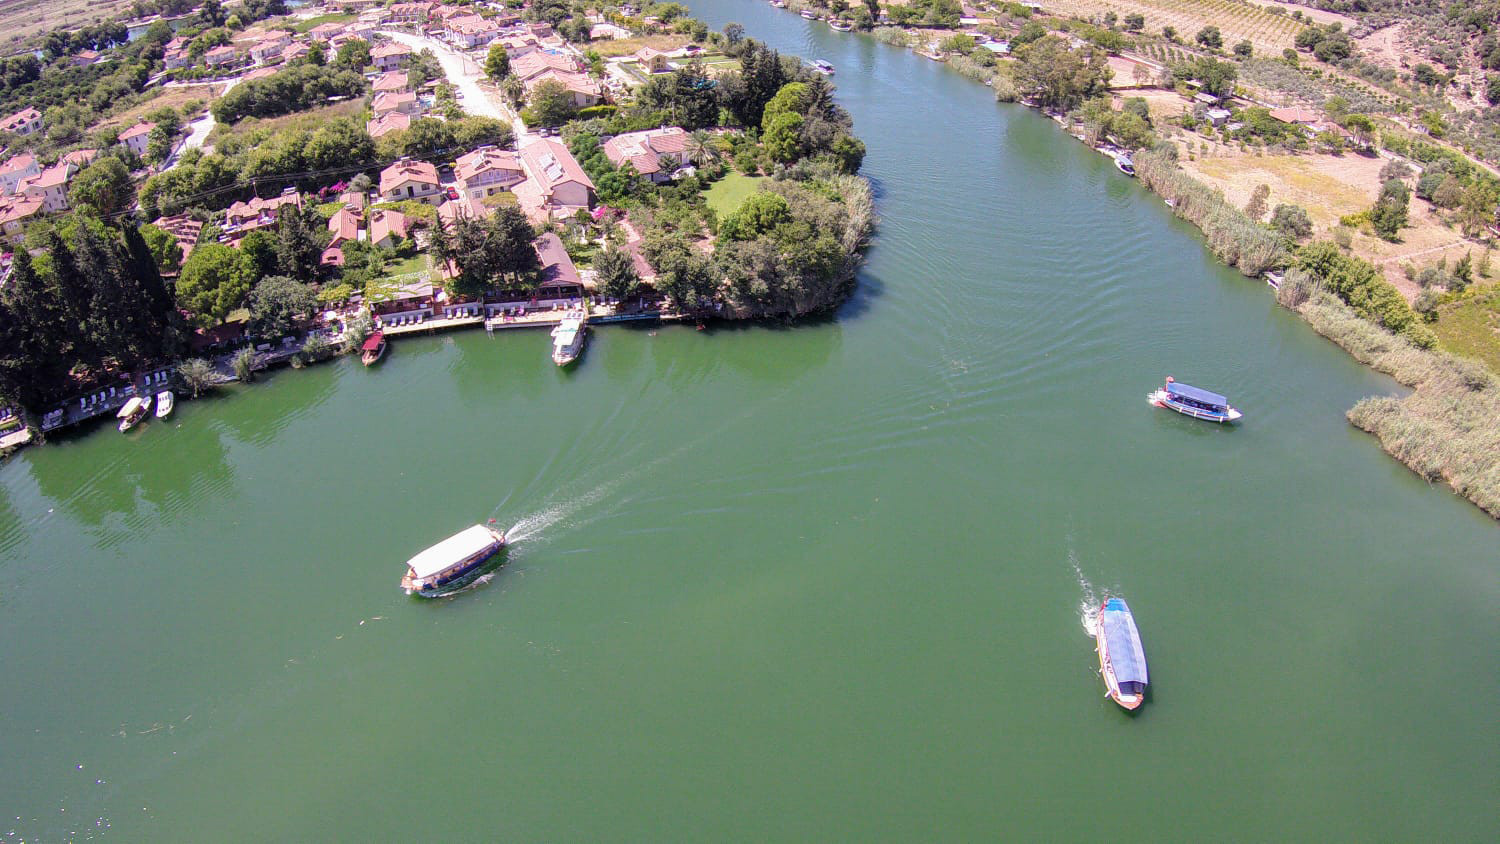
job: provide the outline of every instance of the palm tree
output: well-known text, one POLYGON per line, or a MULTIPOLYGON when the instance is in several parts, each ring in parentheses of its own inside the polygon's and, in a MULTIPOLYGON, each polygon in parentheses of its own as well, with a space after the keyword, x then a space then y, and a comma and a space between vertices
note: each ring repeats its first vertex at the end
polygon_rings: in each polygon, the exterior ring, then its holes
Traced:
POLYGON ((687 139, 684 151, 688 159, 697 165, 702 166, 716 161, 719 156, 716 138, 705 130, 698 130, 691 133, 687 139))

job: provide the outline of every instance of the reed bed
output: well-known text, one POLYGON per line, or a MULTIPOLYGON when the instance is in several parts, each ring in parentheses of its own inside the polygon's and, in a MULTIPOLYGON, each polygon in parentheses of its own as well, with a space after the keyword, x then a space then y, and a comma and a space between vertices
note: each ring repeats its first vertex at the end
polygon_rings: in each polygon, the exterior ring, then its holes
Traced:
POLYGON ((1285 266, 1291 257, 1282 236, 1252 221, 1224 198, 1221 192, 1212 189, 1182 171, 1171 154, 1159 151, 1137 153, 1133 158, 1137 175, 1153 192, 1175 202, 1175 213, 1202 229, 1210 249, 1223 261, 1249 277, 1258 277, 1267 270, 1285 266))

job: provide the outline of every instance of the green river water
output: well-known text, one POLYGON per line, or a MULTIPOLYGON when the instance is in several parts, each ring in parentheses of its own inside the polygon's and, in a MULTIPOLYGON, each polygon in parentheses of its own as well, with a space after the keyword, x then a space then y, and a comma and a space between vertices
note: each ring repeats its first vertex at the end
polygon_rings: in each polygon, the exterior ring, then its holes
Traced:
POLYGON ((1398 390, 1275 306, 1265 287, 1221 267, 1162 203, 1045 120, 924 59, 745 0, 694 0, 693 11, 716 28, 735 19, 779 49, 834 62, 841 96, 866 141, 883 223, 856 296, 834 319, 795 326, 600 328, 574 372, 552 366, 544 332, 405 339, 372 371, 352 361, 281 373, 123 436, 105 427, 24 452, 0 466, 0 835, 27 840, 1088 840, 1496 840, 1500 531, 1474 506, 1417 478, 1342 417, 1360 396, 1398 390), (396 586, 408 555, 491 514, 519 540, 498 574, 449 601, 409 599, 396 586), (1134 608, 1151 665, 1152 698, 1133 718, 1105 699, 1081 611, 1111 593, 1134 608), (1148 407, 1144 396, 1167 374, 1227 393, 1248 416, 1231 430, 1148 407))

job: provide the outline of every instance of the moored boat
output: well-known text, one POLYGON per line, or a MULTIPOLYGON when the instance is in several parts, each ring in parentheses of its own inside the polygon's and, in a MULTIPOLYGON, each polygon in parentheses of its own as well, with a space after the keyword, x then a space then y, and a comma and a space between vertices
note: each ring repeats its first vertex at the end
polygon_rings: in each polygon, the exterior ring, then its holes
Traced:
POLYGON ((817 72, 826 75, 834 75, 835 71, 834 66, 826 60, 814 60, 811 64, 812 68, 817 72))
POLYGON ((560 323, 552 330, 553 344, 552 360, 559 366, 566 366, 577 359, 583 347, 587 330, 586 313, 581 309, 575 309, 567 312, 560 323))
POLYGON ((401 587, 408 595, 416 594, 426 597, 438 595, 462 585, 471 580, 490 559, 504 547, 506 540, 503 533, 483 525, 474 525, 413 556, 408 562, 407 569, 401 580, 401 587))
POLYGON ((1135 176, 1136 172, 1132 160, 1129 155, 1121 153, 1114 156, 1114 163, 1119 170, 1129 176, 1135 176))
POLYGON ((1148 402, 1159 407, 1164 407, 1194 418, 1222 423, 1236 421, 1242 417, 1241 412, 1229 405, 1226 397, 1206 390, 1177 382, 1168 375, 1164 387, 1148 394, 1148 402))
POLYGON ((829 26, 836 31, 843 32, 851 32, 853 27, 851 22, 843 20, 833 19, 829 19, 829 26))
POLYGON ((800 12, 800 16, 805 19, 815 21, 820 20, 818 14, 810 10, 806 9, 800 12))
POLYGON ((152 407, 152 398, 148 395, 143 397, 137 396, 130 398, 116 415, 121 421, 118 427, 122 433, 130 430, 146 417, 152 407))
POLYGON ((382 358, 386 350, 387 342, 382 331, 376 331, 367 337, 361 347, 361 361, 364 366, 371 366, 382 358))
POLYGON ((785 8, 787 4, 786 4, 785 0, 770 0, 770 5, 775 8, 785 8))
POLYGON ((1127 710, 1134 710, 1142 704, 1148 679, 1147 666, 1138 631, 1129 607, 1122 598, 1109 598, 1101 605, 1095 628, 1096 648, 1108 697, 1127 710))
POLYGON ((165 418, 170 415, 175 406, 175 397, 173 392, 168 390, 157 393, 156 398, 156 409, 155 414, 156 418, 165 418))

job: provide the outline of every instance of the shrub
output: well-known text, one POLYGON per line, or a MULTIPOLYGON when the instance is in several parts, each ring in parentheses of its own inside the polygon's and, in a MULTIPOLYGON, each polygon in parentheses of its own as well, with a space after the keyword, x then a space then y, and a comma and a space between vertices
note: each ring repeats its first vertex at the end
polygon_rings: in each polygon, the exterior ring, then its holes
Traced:
POLYGON ((1419 348, 1432 348, 1437 338, 1421 322, 1397 290, 1387 282, 1375 267, 1366 261, 1345 255, 1331 242, 1317 242, 1303 248, 1298 258, 1298 265, 1319 281, 1322 287, 1332 293, 1362 316, 1389 330, 1402 335, 1419 348))
POLYGON ((1313 228, 1312 223, 1305 209, 1300 206, 1291 204, 1278 204, 1272 214, 1271 224, 1274 228, 1286 235, 1295 239, 1303 239, 1311 235, 1313 228))
POLYGON ((213 389, 218 381, 218 377, 212 365, 208 361, 201 358, 194 358, 181 362, 177 368, 177 376, 184 387, 195 397, 213 389))
POLYGON ((247 346, 233 357, 231 364, 237 378, 244 383, 248 383, 254 380, 255 358, 255 351, 247 346))

